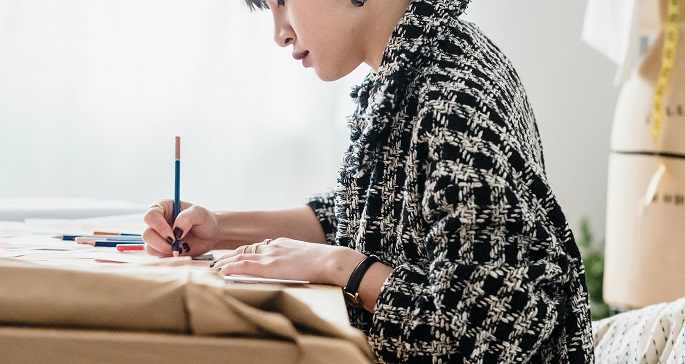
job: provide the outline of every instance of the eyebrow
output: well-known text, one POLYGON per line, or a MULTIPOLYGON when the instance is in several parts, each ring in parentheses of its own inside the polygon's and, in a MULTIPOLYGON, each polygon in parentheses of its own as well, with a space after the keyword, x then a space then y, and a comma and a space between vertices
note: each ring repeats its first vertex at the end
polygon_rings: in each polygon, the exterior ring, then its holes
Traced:
POLYGON ((245 0, 245 2, 252 11, 257 10, 264 10, 268 9, 268 5, 267 5, 265 0, 245 0))

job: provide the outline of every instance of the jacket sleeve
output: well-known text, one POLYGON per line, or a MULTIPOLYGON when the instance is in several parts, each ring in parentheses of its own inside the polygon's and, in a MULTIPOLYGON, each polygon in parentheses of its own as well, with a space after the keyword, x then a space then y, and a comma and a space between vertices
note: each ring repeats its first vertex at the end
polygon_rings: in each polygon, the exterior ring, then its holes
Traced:
MULTIPOLYGON (((416 244, 425 248, 425 261, 398 264, 384 284, 377 302, 370 331, 370 341, 381 362, 485 362, 492 363, 527 362, 560 326, 559 321, 564 315, 571 266, 557 230, 546 218, 545 203, 528 186, 537 186, 548 192, 546 181, 528 167, 518 170, 511 162, 523 159, 514 149, 509 150, 496 143, 499 137, 482 132, 459 131, 442 126, 424 135, 429 156, 425 169, 424 193, 420 198, 421 214, 427 227, 423 241, 416 244)), ((423 121, 421 125, 434 124, 435 120, 423 121)), ((555 201, 550 195, 543 197, 555 201)))
POLYGON ((311 208, 320 221, 322 228, 326 236, 327 243, 331 245, 335 244, 335 237, 337 230, 337 220, 335 214, 335 194, 332 190, 327 192, 312 196, 306 200, 306 204, 311 208))

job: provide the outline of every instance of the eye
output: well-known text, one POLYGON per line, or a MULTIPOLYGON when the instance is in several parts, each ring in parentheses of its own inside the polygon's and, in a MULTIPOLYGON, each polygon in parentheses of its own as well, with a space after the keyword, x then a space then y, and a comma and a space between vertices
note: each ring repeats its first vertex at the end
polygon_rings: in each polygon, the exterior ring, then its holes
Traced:
POLYGON ((279 7, 284 6, 285 6, 285 0, 277 0, 277 4, 279 7))

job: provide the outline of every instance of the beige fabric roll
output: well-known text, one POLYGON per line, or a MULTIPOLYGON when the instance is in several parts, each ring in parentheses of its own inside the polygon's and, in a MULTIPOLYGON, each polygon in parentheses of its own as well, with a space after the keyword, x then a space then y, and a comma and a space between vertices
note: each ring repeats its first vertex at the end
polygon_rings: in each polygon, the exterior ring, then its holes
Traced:
POLYGON ((308 306, 284 291, 272 286, 259 289, 227 285, 218 273, 192 267, 189 260, 162 260, 159 265, 98 265, 69 268, 44 265, 8 259, 0 259, 0 319, 4 325, 103 330, 116 330, 256 338, 293 342, 299 348, 302 358, 317 352, 316 356, 339 355, 346 350, 351 358, 374 359, 362 332, 353 328, 335 325, 317 316, 308 306), (330 345, 331 339, 337 339, 336 345, 330 345))

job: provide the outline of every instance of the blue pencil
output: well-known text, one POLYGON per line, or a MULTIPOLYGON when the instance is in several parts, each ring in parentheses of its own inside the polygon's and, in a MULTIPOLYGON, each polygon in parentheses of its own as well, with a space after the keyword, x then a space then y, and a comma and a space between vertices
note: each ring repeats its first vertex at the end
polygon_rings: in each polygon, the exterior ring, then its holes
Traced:
POLYGON ((116 233, 100 231, 96 231, 92 234, 94 235, 117 236, 141 236, 141 234, 135 233, 116 233))
POLYGON ((143 241, 142 237, 138 236, 126 236, 108 237, 102 236, 82 237, 78 236, 73 240, 78 243, 83 243, 91 241, 137 241, 141 242, 143 241))
MULTIPOLYGON (((174 197, 173 214, 173 218, 172 225, 180 211, 180 137, 176 135, 175 140, 175 188, 174 197)), ((178 240, 176 238, 172 246, 173 256, 177 258, 181 251, 181 248, 178 240)))
POLYGON ((141 241, 137 240, 139 241, 96 241, 84 243, 84 244, 91 245, 97 247, 109 247, 116 248, 117 245, 137 245, 141 244, 141 241))
POLYGON ((104 235, 100 234, 94 235, 66 235, 68 234, 56 236, 54 237, 59 238, 66 241, 72 241, 79 237, 88 238, 101 238, 120 237, 124 237, 139 238, 139 236, 142 240, 141 234, 129 234, 124 233, 120 234, 114 234, 104 235))

